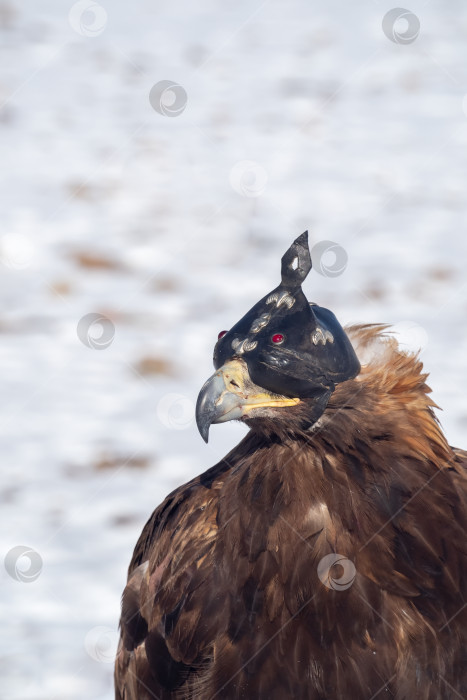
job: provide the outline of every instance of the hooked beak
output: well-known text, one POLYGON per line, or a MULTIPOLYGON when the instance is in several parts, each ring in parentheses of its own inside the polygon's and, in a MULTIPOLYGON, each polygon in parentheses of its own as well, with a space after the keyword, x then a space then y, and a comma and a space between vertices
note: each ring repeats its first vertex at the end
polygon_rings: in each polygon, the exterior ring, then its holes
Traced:
POLYGON ((297 405, 301 400, 297 398, 290 398, 269 393, 264 389, 254 384, 250 378, 246 363, 242 360, 231 360, 214 373, 204 384, 199 394, 196 407, 196 420, 199 431, 204 441, 208 442, 209 429, 211 424, 241 419, 255 409, 271 407, 275 408, 297 405))

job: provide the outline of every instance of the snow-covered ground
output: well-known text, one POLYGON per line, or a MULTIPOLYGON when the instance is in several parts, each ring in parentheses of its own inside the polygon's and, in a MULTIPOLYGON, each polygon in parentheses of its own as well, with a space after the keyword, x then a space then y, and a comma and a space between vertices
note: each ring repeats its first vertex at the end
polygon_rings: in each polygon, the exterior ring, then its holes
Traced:
POLYGON ((316 269, 304 285, 309 298, 334 310, 341 321, 382 321, 396 323, 404 344, 419 345, 450 441, 467 445, 467 286, 464 270, 467 258, 467 6, 463 0, 413 0, 392 34, 387 0, 353 3, 346 0, 234 0, 85 2, 0 0, 1 73, 0 77, 1 199, 0 262, 0 328, 2 469, 0 477, 1 553, 6 565, 1 569, 0 690, 1 700, 109 700, 119 601, 132 549, 147 517, 169 490, 213 464, 244 434, 241 426, 229 424, 213 427, 209 446, 203 444, 192 418, 198 389, 212 371, 211 355, 218 331, 228 327, 279 281, 280 257, 296 235, 309 228, 316 269), (161 93, 169 80, 181 87, 161 93))

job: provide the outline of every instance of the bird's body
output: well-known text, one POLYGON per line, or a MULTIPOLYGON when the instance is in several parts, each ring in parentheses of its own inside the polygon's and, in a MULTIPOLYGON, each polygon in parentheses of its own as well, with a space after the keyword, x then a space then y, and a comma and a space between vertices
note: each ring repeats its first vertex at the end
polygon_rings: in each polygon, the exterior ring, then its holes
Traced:
POLYGON ((433 411, 420 360, 401 351, 381 327, 360 326, 347 330, 363 368, 356 377, 337 385, 323 414, 311 428, 302 428, 307 401, 252 422, 249 434, 224 460, 167 497, 147 523, 134 552, 122 606, 122 638, 116 665, 116 696, 118 700, 183 699, 336 700, 374 700, 389 697, 401 700, 452 700, 467 697, 467 453, 449 447, 433 411))

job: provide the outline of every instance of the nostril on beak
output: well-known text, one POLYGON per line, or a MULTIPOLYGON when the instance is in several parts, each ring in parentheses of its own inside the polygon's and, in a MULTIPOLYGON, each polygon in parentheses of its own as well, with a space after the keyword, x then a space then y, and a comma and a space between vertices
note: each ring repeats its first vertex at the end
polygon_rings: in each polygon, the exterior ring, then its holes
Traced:
POLYGON ((240 386, 235 380, 236 379, 230 379, 229 384, 229 389, 232 391, 237 394, 241 391, 240 386))

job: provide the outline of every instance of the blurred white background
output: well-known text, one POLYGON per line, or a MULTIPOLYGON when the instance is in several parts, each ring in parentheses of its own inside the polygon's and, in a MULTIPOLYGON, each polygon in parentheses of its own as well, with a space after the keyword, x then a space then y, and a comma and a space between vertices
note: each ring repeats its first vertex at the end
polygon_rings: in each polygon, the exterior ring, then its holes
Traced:
POLYGON ((215 463, 245 432, 239 425, 214 426, 208 447, 199 436, 192 418, 198 390, 212 371, 211 358, 218 331, 229 327, 280 280, 280 257, 297 235, 308 227, 316 265, 304 286, 309 299, 331 308, 342 322, 394 322, 402 342, 411 350, 420 345, 443 425, 451 442, 467 447, 467 286, 465 276, 467 253, 467 7, 462 0, 410 0, 409 11, 397 20, 387 13, 395 6, 386 0, 355 3, 344 0, 231 0, 96 2, 0 0, 0 136, 1 140, 0 323, 2 468, 0 477, 1 553, 6 565, 1 567, 0 690, 1 700, 110 700, 120 598, 132 549, 148 516, 170 490, 215 463))

